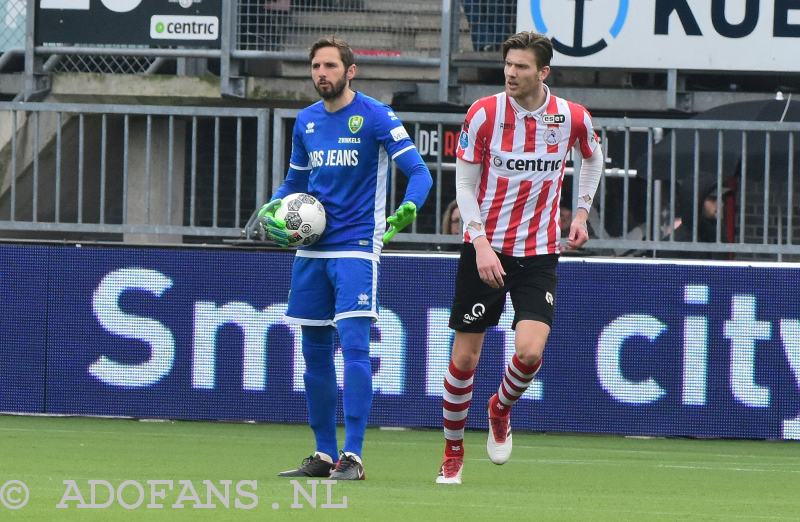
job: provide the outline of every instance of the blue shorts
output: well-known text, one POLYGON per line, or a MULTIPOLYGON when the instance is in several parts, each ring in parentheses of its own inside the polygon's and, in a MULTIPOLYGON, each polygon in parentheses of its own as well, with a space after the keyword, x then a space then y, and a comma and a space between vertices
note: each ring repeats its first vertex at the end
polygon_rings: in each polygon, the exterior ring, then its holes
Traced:
POLYGON ((378 262, 360 258, 314 258, 297 256, 294 260, 288 306, 285 318, 287 323, 311 326, 322 326, 333 325, 336 321, 351 317, 368 317, 376 322, 378 318, 377 285, 378 275, 378 262))

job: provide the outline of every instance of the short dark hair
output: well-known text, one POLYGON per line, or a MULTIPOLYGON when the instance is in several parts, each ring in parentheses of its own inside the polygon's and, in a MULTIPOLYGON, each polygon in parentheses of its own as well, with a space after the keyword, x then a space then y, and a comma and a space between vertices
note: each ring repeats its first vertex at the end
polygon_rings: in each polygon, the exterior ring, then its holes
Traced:
POLYGON ((545 66, 549 66, 553 55, 553 47, 551 39, 542 34, 531 31, 524 31, 513 35, 506 40, 502 45, 502 52, 504 61, 509 50, 514 49, 528 49, 532 50, 535 56, 538 67, 541 68, 545 66))
POLYGON ((329 47, 335 48, 339 51, 340 57, 344 65, 345 70, 355 63, 353 52, 348 43, 342 39, 335 36, 328 37, 323 37, 319 39, 311 46, 309 54, 309 61, 312 61, 317 51, 322 48, 329 47))

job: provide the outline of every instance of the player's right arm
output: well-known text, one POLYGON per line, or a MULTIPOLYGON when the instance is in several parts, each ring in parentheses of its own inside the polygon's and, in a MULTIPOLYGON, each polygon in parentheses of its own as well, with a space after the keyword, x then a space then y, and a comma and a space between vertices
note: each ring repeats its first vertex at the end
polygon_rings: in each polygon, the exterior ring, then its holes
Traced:
POLYGON ((295 122, 292 138, 292 152, 289 167, 284 181, 267 203, 262 206, 258 214, 258 219, 266 235, 281 247, 288 247, 288 235, 285 221, 275 217, 275 213, 280 206, 282 198, 290 194, 298 192, 307 192, 309 179, 312 167, 302 139, 300 117, 295 122))
POLYGON ((467 162, 461 159, 457 159, 456 166, 456 197, 458 206, 461 213, 465 229, 476 251, 476 263, 479 275, 482 281, 493 288, 501 288, 504 284, 503 277, 505 273, 498 257, 487 239, 483 225, 477 200, 477 188, 480 178, 482 165, 467 162))
POLYGON ((308 191, 309 176, 312 170, 312 167, 303 138, 305 127, 301 122, 301 118, 298 117, 295 122, 292 135, 292 150, 290 158, 289 167, 285 178, 283 182, 273 195, 272 200, 282 198, 292 193, 308 191))
POLYGON ((477 190, 481 179, 483 158, 488 153, 487 146, 490 140, 487 136, 489 116, 485 107, 476 102, 469 110, 460 135, 457 151, 456 170, 456 200, 464 225, 464 232, 476 250, 476 262, 479 275, 482 281, 491 287, 498 288, 503 287, 505 274, 499 259, 486 237, 483 220, 477 198, 477 190))

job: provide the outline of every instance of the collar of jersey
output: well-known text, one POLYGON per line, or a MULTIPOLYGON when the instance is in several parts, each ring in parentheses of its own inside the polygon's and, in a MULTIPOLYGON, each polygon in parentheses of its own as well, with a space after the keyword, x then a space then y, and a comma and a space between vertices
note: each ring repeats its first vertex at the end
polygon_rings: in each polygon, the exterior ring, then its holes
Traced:
POLYGON ((355 90, 354 92, 355 94, 353 100, 349 103, 333 112, 329 112, 325 107, 323 100, 319 100, 320 107, 325 114, 330 115, 336 115, 344 113, 345 111, 354 106, 355 103, 359 97, 359 91, 355 90))
POLYGON ((544 112, 549 103, 551 94, 547 85, 543 84, 546 96, 543 104, 537 109, 533 111, 530 111, 524 108, 514 100, 512 96, 507 96, 517 119, 523 119, 526 117, 532 117, 538 120, 544 112))

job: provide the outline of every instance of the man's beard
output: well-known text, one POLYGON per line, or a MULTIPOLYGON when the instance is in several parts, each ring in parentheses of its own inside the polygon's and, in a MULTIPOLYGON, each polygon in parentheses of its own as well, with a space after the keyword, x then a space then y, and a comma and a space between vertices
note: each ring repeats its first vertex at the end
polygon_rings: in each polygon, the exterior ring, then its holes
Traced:
POLYGON ((329 100, 338 98, 343 92, 347 85, 347 80, 343 77, 339 83, 326 82, 332 87, 328 90, 323 90, 315 83, 315 89, 321 98, 325 100, 329 100))

